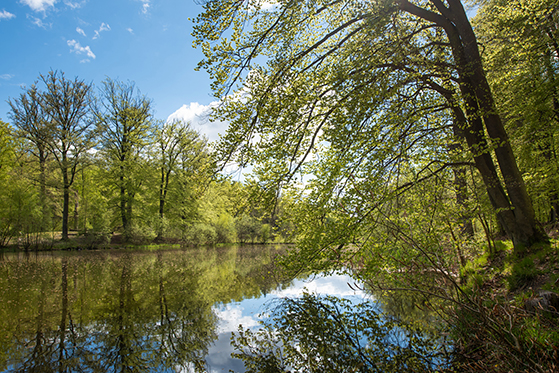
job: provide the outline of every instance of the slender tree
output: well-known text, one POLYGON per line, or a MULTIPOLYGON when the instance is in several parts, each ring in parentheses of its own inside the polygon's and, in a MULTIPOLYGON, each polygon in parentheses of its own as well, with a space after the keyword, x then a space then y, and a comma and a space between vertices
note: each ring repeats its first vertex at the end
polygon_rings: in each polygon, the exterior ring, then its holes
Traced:
POLYGON ((43 201, 46 194, 45 171, 45 166, 48 155, 52 153, 54 157, 62 176, 63 201, 62 224, 62 240, 68 239, 68 228, 70 189, 74 181, 83 153, 93 146, 93 122, 90 114, 91 90, 92 86, 77 78, 70 80, 66 78, 63 72, 51 71, 46 75, 40 75, 40 81, 45 85, 45 90, 40 92, 35 84, 18 98, 9 102, 12 110, 11 117, 23 136, 35 145, 40 166, 40 182, 43 201))
POLYGON ((179 173, 181 163, 189 163, 184 159, 184 155, 188 155, 189 151, 196 148, 196 142, 201 141, 199 134, 190 128, 189 124, 183 121, 175 120, 175 121, 164 123, 158 128, 156 133, 157 143, 157 156, 160 170, 159 197, 159 214, 160 218, 164 218, 165 207, 171 179, 179 173))
POLYGON ((137 90, 134 83, 124 83, 107 78, 103 83, 100 93, 100 99, 95 110, 99 125, 103 154, 108 164, 108 168, 111 174, 112 182, 118 192, 118 207, 122 226, 125 231, 129 228, 132 217, 132 208, 135 196, 142 182, 138 175, 140 159, 145 146, 151 142, 152 132, 152 124, 151 101, 137 90))
MULTIPOLYGON (((50 147, 48 145, 52 140, 46 117, 42 105, 42 94, 38 89, 37 84, 34 84, 28 88, 17 98, 8 100, 11 110, 9 115, 14 125, 18 130, 18 135, 28 141, 32 146, 30 152, 39 161, 39 182, 43 219, 43 223, 47 222, 49 218, 47 198, 47 162, 51 153, 50 147)), ((42 231, 47 227, 43 226, 42 231)))

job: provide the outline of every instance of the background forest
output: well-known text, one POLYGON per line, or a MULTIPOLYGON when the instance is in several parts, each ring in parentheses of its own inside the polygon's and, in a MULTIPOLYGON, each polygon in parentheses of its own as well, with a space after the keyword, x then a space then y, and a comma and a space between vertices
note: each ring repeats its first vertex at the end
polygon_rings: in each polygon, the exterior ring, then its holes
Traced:
POLYGON ((104 247, 112 239, 118 243, 182 242, 189 244, 206 244, 240 242, 266 242, 276 239, 283 240, 291 234, 291 228, 283 229, 276 221, 277 217, 259 208, 250 197, 252 185, 237 182, 216 175, 213 151, 205 138, 183 121, 164 122, 153 117, 150 99, 140 93, 133 83, 106 79, 98 89, 78 78, 68 79, 63 72, 53 71, 41 76, 36 84, 24 89, 19 97, 9 99, 11 125, 1 121, 2 154, 1 161, 0 246, 16 245, 24 249, 47 249, 56 241, 74 239, 68 246, 104 247))

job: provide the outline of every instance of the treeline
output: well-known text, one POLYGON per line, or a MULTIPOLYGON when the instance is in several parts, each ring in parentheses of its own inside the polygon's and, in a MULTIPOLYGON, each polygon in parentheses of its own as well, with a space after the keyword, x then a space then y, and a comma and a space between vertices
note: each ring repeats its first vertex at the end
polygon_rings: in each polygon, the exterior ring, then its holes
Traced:
POLYGON ((196 244, 239 242, 263 242, 288 239, 290 231, 280 226, 277 213, 270 214, 255 207, 252 187, 229 180, 216 173, 213 151, 207 139, 181 120, 167 122, 154 118, 152 100, 139 92, 134 83, 105 79, 98 89, 78 78, 68 79, 63 72, 51 71, 21 93, 19 97, 9 99, 11 124, 0 122, 0 247, 16 243, 25 247, 41 245, 59 239, 68 240, 71 232, 83 237, 84 243, 91 246, 107 244, 114 233, 121 235, 123 241, 132 243, 161 242, 180 242, 196 244))

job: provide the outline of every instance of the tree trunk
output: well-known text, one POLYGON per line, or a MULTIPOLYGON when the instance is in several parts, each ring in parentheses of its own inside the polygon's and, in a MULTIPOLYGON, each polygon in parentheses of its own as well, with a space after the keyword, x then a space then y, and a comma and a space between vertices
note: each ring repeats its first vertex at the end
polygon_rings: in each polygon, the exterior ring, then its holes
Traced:
MULTIPOLYGON (((467 212, 467 192, 466 171, 463 166, 459 168, 455 167, 453 170, 454 178, 454 185, 457 204, 461 210, 460 215, 460 219, 462 222, 460 233, 464 236, 471 238, 474 234, 473 224, 471 216, 467 212)), ((464 138, 460 127, 457 122, 458 120, 455 115, 455 119, 453 125, 453 134, 456 139, 464 138)), ((450 151, 464 152, 461 142, 454 142, 449 148, 450 151)), ((464 117, 462 112, 462 118, 464 117)))
POLYGON ((68 232, 69 210, 69 185, 68 170, 63 168, 62 170, 63 176, 63 205, 62 228, 62 240, 68 240, 68 232))
POLYGON ((163 167, 161 170, 161 178, 159 194, 159 214, 161 219, 163 218, 164 214, 165 197, 166 193, 165 182, 165 173, 163 167))
POLYGON ((75 190, 74 193, 74 199, 75 197, 74 206, 74 217, 73 215, 74 223, 74 230, 77 231, 78 231, 79 225, 79 195, 78 191, 75 190))
POLYGON ((433 15, 432 20, 444 28, 450 42, 460 80, 460 91, 465 102, 468 125, 463 132, 470 148, 487 189, 491 202, 496 210, 497 215, 506 232, 512 240, 517 254, 523 254, 526 248, 540 242, 550 242, 543 229, 536 219, 532 203, 528 195, 524 181, 518 167, 507 135, 496 107, 482 64, 475 35, 460 0, 448 0, 448 8, 439 0, 431 0, 443 16, 433 15), (493 146, 506 189, 506 194, 496 171, 491 167, 493 163, 487 145, 493 146), (491 140, 492 144, 486 144, 484 138, 485 130, 491 140))
POLYGON ((40 228, 43 232, 48 230, 51 227, 46 225, 50 220, 50 215, 48 209, 47 197, 46 186, 46 167, 47 155, 43 146, 38 146, 39 150, 39 170, 40 196, 42 217, 41 222, 41 226, 40 228))
POLYGON ((127 212, 127 205, 126 190, 124 186, 122 185, 123 181, 123 177, 121 175, 120 179, 121 183, 120 192, 120 201, 119 206, 121 218, 122 223, 123 231, 126 231, 128 227, 129 221, 128 223, 127 212))

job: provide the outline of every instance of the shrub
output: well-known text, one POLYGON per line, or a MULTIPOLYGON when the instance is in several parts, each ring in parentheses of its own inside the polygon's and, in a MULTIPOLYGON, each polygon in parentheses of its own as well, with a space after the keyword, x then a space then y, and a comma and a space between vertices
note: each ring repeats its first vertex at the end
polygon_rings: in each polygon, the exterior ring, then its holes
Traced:
POLYGON ((129 226, 124 233, 125 238, 126 242, 138 245, 141 244, 145 244, 154 240, 156 236, 154 229, 146 225, 141 225, 136 222, 132 222, 129 226))
POLYGON ((198 223, 187 228, 184 232, 183 241, 188 244, 195 245, 214 244, 217 239, 217 234, 215 230, 211 225, 203 223, 198 223))
POLYGON ((216 243, 230 243, 235 242, 236 238, 235 219, 231 215, 227 214, 219 215, 218 221, 213 225, 216 233, 216 243))
POLYGON ((244 216, 236 222, 236 229, 238 238, 241 243, 245 243, 251 241, 253 244, 260 235, 261 227, 261 223, 253 217, 248 216, 244 216))
POLYGON ((271 236, 271 226, 268 224, 263 224, 260 229, 260 239, 262 243, 266 243, 270 240, 271 236))

